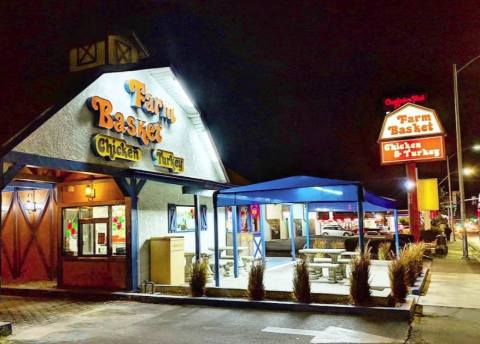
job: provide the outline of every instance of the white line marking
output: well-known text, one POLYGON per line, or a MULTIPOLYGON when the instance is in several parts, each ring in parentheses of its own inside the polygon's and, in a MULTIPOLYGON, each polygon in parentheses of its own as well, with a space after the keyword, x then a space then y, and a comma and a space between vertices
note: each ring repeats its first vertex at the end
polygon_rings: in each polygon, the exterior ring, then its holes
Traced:
POLYGON ((276 333, 278 334, 301 335, 315 337, 311 340, 310 344, 341 343, 403 343, 403 340, 399 340, 387 337, 380 336, 358 331, 332 326, 328 326, 325 330, 321 331, 298 329, 275 327, 267 327, 262 330, 262 332, 276 333))

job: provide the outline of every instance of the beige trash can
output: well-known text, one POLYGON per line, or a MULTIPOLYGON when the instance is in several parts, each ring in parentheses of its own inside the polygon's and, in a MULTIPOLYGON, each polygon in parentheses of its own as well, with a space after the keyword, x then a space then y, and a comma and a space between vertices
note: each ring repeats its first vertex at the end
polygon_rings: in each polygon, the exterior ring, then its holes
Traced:
POLYGON ((157 284, 178 285, 183 285, 185 282, 185 275, 184 271, 185 267, 184 248, 184 237, 179 237, 168 236, 164 237, 150 238, 150 277, 151 281, 157 284))

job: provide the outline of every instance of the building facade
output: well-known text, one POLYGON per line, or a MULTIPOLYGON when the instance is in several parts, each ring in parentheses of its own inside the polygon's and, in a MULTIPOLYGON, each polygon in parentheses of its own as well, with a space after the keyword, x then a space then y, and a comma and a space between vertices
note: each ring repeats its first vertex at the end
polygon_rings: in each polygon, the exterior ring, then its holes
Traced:
MULTIPOLYGON (((23 132, 18 144, 3 156, 2 211, 2 285, 48 281, 62 287, 117 289, 129 290, 136 289, 142 282, 151 280, 151 265, 150 238, 183 238, 181 248, 183 255, 198 254, 213 246, 213 215, 212 192, 229 186, 229 180, 210 135, 199 113, 187 95, 170 67, 104 73, 56 111, 47 115, 40 125, 31 127, 23 132)), ((176 262, 176 268, 183 271, 185 264, 176 262)), ((220 243, 226 243, 225 233, 221 232, 220 243)))

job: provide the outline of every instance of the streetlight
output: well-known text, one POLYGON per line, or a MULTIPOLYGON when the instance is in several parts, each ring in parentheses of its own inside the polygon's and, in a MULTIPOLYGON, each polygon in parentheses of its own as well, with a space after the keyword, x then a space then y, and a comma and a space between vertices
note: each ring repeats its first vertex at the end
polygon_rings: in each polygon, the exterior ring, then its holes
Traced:
MULTIPOLYGON (((458 171, 463 171, 463 166, 461 136, 461 127, 459 111, 458 88, 458 73, 459 73, 475 61, 480 58, 480 54, 469 61, 464 65, 457 69, 457 65, 453 63, 453 75, 454 97, 455 114, 456 132, 457 154, 458 171)), ((468 243, 467 234, 465 226, 465 219, 464 188, 463 173, 458 173, 459 177, 458 184, 459 182, 460 204, 461 225, 463 236, 463 258, 468 260, 468 243)))
POLYGON ((404 182, 404 186, 407 191, 409 191, 413 190, 416 185, 415 186, 415 182, 409 179, 408 179, 404 182))
POLYGON ((474 174, 475 173, 475 169, 471 167, 464 167, 463 171, 463 175, 466 176, 470 176, 474 174))
MULTIPOLYGON (((453 215, 453 203, 452 196, 451 177, 450 177, 452 173, 450 171, 450 162, 449 164, 450 159, 454 157, 457 153, 456 152, 446 157, 447 176, 440 181, 438 185, 440 186, 446 180, 448 181, 448 185, 449 205, 448 210, 449 224, 452 229, 453 237, 454 242, 455 240, 455 231, 453 231, 454 226, 453 215)), ((471 149, 476 152, 480 151, 480 144, 475 144, 474 146, 468 147, 462 149, 462 152, 466 150, 471 149)), ((465 175, 465 170, 463 174, 465 175)))

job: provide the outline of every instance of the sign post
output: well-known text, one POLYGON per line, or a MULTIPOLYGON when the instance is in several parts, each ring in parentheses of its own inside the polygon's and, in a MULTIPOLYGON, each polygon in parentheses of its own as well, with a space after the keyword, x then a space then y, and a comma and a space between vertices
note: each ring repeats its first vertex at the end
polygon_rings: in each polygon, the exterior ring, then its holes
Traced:
POLYGON ((409 187, 408 194, 408 206, 411 232, 416 243, 420 240, 420 219, 417 195, 417 184, 418 174, 416 164, 422 162, 438 161, 444 160, 446 156, 445 142, 444 140, 445 132, 441 123, 435 111, 431 109, 412 103, 407 103, 387 115, 384 120, 379 138, 381 162, 382 165, 399 164, 406 164, 406 175, 409 187))
POLYGON ((416 242, 420 241, 420 219, 418 206, 417 191, 417 180, 418 175, 416 163, 410 162, 406 164, 406 175, 410 185, 412 186, 408 193, 408 200, 409 218, 411 233, 414 237, 414 241, 416 242))

